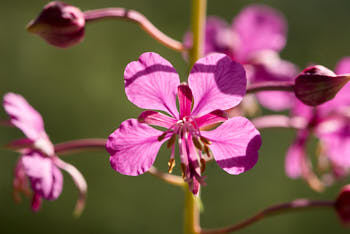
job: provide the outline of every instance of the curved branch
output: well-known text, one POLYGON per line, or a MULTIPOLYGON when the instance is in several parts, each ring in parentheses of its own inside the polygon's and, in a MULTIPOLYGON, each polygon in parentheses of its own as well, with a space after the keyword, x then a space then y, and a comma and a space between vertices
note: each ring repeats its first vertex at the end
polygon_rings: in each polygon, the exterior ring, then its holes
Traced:
POLYGON ((233 232, 239 230, 259 221, 267 217, 289 212, 296 211, 306 210, 310 208, 334 208, 336 202, 332 201, 312 201, 304 199, 299 199, 288 203, 284 203, 272 206, 265 209, 253 216, 237 224, 223 228, 207 230, 203 229, 201 230, 200 234, 217 234, 233 232))
POLYGON ((251 120, 255 127, 259 129, 272 128, 284 128, 301 129, 305 129, 307 126, 307 122, 304 118, 298 117, 290 117, 282 115, 268 115, 266 116, 258 117, 251 120))
POLYGON ((104 139, 93 138, 89 139, 81 139, 69 141, 61 143, 55 144, 54 149, 55 147, 55 153, 64 154, 91 149, 105 149, 106 141, 108 140, 104 139))
POLYGON ((152 166, 149 170, 148 173, 155 177, 156 177, 170 184, 172 184, 178 186, 185 186, 186 184, 182 177, 173 175, 166 173, 164 173, 160 171, 156 168, 152 166))
POLYGON ((294 92, 294 82, 290 81, 268 81, 264 82, 261 82, 250 84, 247 89, 247 94, 250 93, 254 93, 262 91, 281 91, 294 92))
POLYGON ((142 14, 136 11, 123 8, 104 8, 106 9, 101 9, 85 11, 84 14, 86 22, 94 21, 106 18, 115 18, 129 21, 133 22, 137 24, 153 38, 169 48, 178 51, 182 51, 186 50, 182 43, 171 38, 162 32, 158 29, 142 14))
MULTIPOLYGON (((105 147, 107 139, 91 138, 93 139, 81 139, 69 141, 57 144, 56 143, 54 147, 55 149, 55 153, 59 153, 60 155, 65 154, 86 150, 93 149, 101 149, 105 150, 105 147)), ((183 186, 186 184, 182 178, 183 177, 168 174, 162 172, 158 170, 154 167, 153 166, 149 169, 148 173, 170 184, 176 185, 179 186, 183 186)))

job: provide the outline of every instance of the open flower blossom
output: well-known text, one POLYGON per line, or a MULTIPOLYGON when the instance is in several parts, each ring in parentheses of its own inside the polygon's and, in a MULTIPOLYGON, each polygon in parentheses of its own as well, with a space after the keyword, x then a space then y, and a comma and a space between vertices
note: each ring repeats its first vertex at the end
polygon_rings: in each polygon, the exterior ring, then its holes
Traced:
POLYGON ((188 77, 188 84, 184 83, 180 84, 179 76, 171 64, 159 55, 155 53, 143 53, 138 60, 128 64, 125 70, 125 91, 129 100, 140 108, 149 109, 141 113, 138 119, 129 119, 121 123, 120 127, 109 136, 106 147, 111 156, 110 161, 112 168, 122 174, 136 176, 148 171, 153 163, 162 144, 167 140, 167 146, 172 151, 168 165, 170 173, 175 165, 175 147, 177 138, 183 176, 194 194, 198 194, 200 186, 203 182, 202 174, 205 168, 205 160, 214 158, 220 167, 230 174, 239 174, 252 168, 257 161, 261 140, 260 134, 250 121, 243 117, 236 117, 228 119, 224 110, 237 106, 241 101, 246 89, 246 82, 245 71, 241 65, 233 61, 227 55, 214 53, 199 60, 195 63, 188 77), (210 131, 205 131, 201 128, 222 122, 220 126, 210 131), (165 128, 164 132, 149 126, 149 125, 165 128), (159 110, 167 113, 167 115, 152 110, 159 110), (179 112, 176 101, 178 97, 179 112))
MULTIPOLYGON (((349 91, 350 93, 350 85, 346 84, 338 93, 334 99, 316 107, 308 106, 297 100, 292 111, 293 115, 304 119, 307 124, 306 128, 298 132, 296 139, 287 152, 286 162, 285 166, 287 175, 292 178, 304 177, 313 189, 317 190, 321 190, 324 184, 329 184, 336 178, 345 175, 350 167, 350 100, 349 91), (331 173, 326 173, 323 177, 322 183, 313 172, 311 167, 311 163, 306 154, 306 145, 312 133, 320 140, 320 146, 318 154, 318 165, 319 171, 325 173, 331 169, 331 173)), ((350 58, 348 57, 341 60, 337 65, 335 70, 336 74, 324 67, 319 65, 307 68, 304 72, 316 72, 319 74, 330 76, 345 74, 350 72, 350 58)))
POLYGON ((45 131, 43 119, 39 113, 20 95, 12 93, 7 93, 4 97, 4 109, 10 117, 10 123, 21 130, 27 138, 12 141, 9 146, 18 150, 21 154, 15 169, 14 188, 14 195, 16 200, 20 200, 19 192, 29 192, 28 181, 29 180, 33 191, 32 208, 35 211, 40 210, 42 198, 48 200, 56 200, 61 193, 63 184, 63 177, 60 169, 67 171, 71 176, 80 192, 80 194, 75 211, 77 215, 81 212, 84 206, 87 186, 85 179, 75 167, 59 159, 55 153, 53 145, 45 131))
MULTIPOLYGON (((242 64, 246 70, 247 74, 248 82, 255 83, 266 81, 290 81, 294 79, 297 74, 297 69, 295 65, 280 58, 279 53, 286 44, 287 24, 282 14, 274 9, 263 5, 252 5, 245 8, 234 18, 231 26, 227 24, 224 20, 214 16, 208 17, 206 22, 205 41, 204 49, 206 54, 217 52, 224 53, 231 57, 233 60, 242 64)), ((266 91, 257 94, 260 103, 264 106, 275 111, 287 109, 291 106, 293 95, 287 92, 275 91, 266 91)), ((192 46, 192 36, 189 32, 185 34, 184 41, 185 46, 189 48, 192 46)))

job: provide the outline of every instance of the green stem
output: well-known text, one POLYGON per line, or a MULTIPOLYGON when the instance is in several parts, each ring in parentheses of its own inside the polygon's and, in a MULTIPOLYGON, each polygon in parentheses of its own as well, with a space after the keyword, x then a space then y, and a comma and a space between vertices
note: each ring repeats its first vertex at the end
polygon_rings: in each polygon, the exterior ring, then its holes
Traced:
POLYGON ((191 68, 195 62, 200 58, 203 56, 204 47, 205 29, 206 11, 206 7, 207 3, 206 0, 192 0, 192 7, 191 18, 192 28, 193 42, 193 46, 191 50, 191 68))
MULTIPOLYGON (((190 66, 192 67, 197 60, 203 56, 204 46, 205 30, 206 10, 207 0, 192 0, 191 19, 193 40, 193 44, 190 55, 190 66)), ((200 212, 199 205, 197 200, 192 193, 188 186, 185 187, 185 200, 184 223, 184 234, 196 234, 200 232, 200 212)))
POLYGON ((188 185, 184 187, 185 197, 185 207, 184 218, 185 216, 184 225, 184 233, 187 234, 198 234, 200 231, 200 213, 199 206, 198 202, 196 198, 192 193, 188 185))

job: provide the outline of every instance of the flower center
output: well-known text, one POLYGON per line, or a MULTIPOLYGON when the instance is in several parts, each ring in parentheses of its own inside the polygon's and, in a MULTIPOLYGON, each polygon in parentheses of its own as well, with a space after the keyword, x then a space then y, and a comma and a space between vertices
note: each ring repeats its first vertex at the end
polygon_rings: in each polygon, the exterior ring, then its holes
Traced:
POLYGON ((171 173, 175 165, 175 158, 174 156, 176 139, 178 139, 179 152, 180 156, 182 175, 184 179, 188 182, 191 187, 195 186, 195 184, 203 183, 203 179, 201 175, 205 170, 205 166, 206 158, 210 157, 210 153, 209 149, 210 141, 202 136, 199 128, 195 120, 190 116, 185 116, 179 120, 162 135, 159 137, 161 141, 167 134, 172 134, 170 138, 167 143, 167 147, 171 149, 171 155, 170 159, 168 163, 168 172, 171 173))

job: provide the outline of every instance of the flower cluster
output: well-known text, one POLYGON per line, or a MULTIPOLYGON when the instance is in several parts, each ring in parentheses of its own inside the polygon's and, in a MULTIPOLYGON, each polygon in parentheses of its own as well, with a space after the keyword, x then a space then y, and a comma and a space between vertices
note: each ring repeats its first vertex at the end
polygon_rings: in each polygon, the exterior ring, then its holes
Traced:
MULTIPOLYGON (((321 65, 310 66, 298 74, 298 68, 293 63, 281 58, 279 53, 285 47, 287 39, 287 23, 281 12, 264 5, 252 5, 245 8, 234 18, 231 26, 216 16, 207 17, 206 24, 198 27, 206 36, 195 41, 196 30, 185 34, 183 44, 162 33, 139 12, 120 8, 113 8, 85 11, 62 2, 55 1, 47 4, 37 18, 28 24, 28 31, 37 34, 50 44, 64 49, 73 46, 83 41, 85 28, 88 22, 105 18, 123 19, 136 23, 155 39, 172 49, 183 53, 186 60, 204 41, 204 53, 191 56, 191 61, 197 60, 191 67, 187 81, 181 83, 178 74, 170 62, 154 52, 143 53, 138 60, 129 63, 124 70, 125 93, 128 100, 144 111, 136 118, 125 120, 107 139, 81 140, 68 144, 65 149, 84 149, 97 146, 107 150, 111 167, 120 174, 135 176, 148 172, 155 174, 170 183, 169 177, 174 178, 189 191, 190 199, 198 198, 201 186, 205 184, 205 165, 214 160, 227 173, 237 175, 252 169, 257 162, 262 140, 258 128, 273 127, 292 127, 297 129, 296 138, 288 149, 285 164, 286 174, 291 178, 303 178, 315 191, 320 191, 337 179, 348 174, 350 167, 350 87, 347 83, 350 79, 350 57, 344 58, 338 64, 334 72, 321 65), (255 97, 248 93, 254 93, 262 106, 273 111, 291 110, 289 116, 281 115, 264 116, 251 121, 242 116, 254 113, 255 97), (156 172, 153 164, 164 142, 169 150, 168 173, 156 172), (307 143, 313 134, 319 140, 320 146, 317 152, 317 172, 313 167, 307 152, 307 143), (183 177, 171 175, 176 163, 180 165, 183 177)), ((83 176, 74 166, 65 162, 57 155, 60 151, 58 146, 52 143, 44 128, 44 122, 40 114, 20 95, 8 92, 4 97, 3 107, 9 116, 9 121, 0 120, 0 125, 8 125, 20 129, 26 137, 12 142, 7 145, 21 154, 15 168, 13 185, 15 199, 20 201, 20 191, 30 195, 32 189, 32 210, 39 211, 43 199, 54 200, 61 194, 63 186, 62 170, 66 171, 72 178, 80 193, 75 212, 80 215, 85 203, 87 185, 83 176)), ((344 187, 335 201, 317 202, 300 200, 266 209, 256 216, 238 225, 210 233, 221 233, 236 230, 272 213, 283 210, 320 206, 334 207, 344 224, 350 224, 349 185, 344 187)), ((189 227, 197 233, 207 233, 198 227, 189 227)), ((203 16, 199 21, 206 21, 203 16)))
MULTIPOLYGON (((252 5, 242 10, 233 20, 232 25, 228 25, 225 21, 215 16, 211 16, 207 18, 205 32, 205 54, 216 52, 224 53, 231 57, 233 60, 242 64, 246 70, 249 84, 270 81, 293 81, 297 74, 298 70, 294 64, 280 58, 279 53, 284 47, 286 43, 287 25, 286 21, 281 13, 271 8, 264 5, 252 5)), ((260 103, 265 107, 276 111, 290 108, 292 103, 293 95, 289 93, 277 91, 266 91, 257 94, 260 103)), ((189 32, 185 34, 184 43, 187 47, 191 47, 192 43, 192 34, 189 32)), ((252 108, 252 103, 247 100, 244 109, 248 110, 252 108)))

